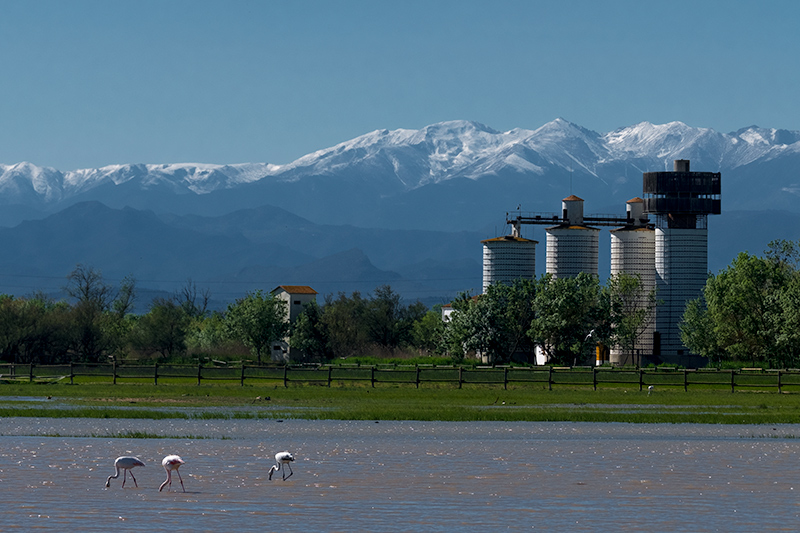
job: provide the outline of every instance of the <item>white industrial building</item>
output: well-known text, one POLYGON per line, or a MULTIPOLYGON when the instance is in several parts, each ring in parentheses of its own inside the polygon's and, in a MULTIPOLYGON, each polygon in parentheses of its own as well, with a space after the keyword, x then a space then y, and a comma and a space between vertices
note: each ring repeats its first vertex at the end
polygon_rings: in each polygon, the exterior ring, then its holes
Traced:
POLYGON ((559 225, 546 228, 546 272, 556 278, 563 277, 574 277, 583 272, 598 275, 599 236, 600 230, 584 224, 584 200, 574 195, 572 195, 562 200, 562 219, 559 225))
MULTIPOLYGON (((647 224, 647 219, 644 213, 644 201, 638 197, 627 201, 627 217, 629 224, 610 231, 611 237, 611 276, 622 273, 639 277, 643 299, 641 305, 647 305, 646 297, 655 287, 656 271, 655 230, 647 224)), ((648 353, 652 351, 655 322, 654 317, 650 317, 632 353, 628 352, 617 346, 610 348, 610 364, 621 365, 640 364, 640 355, 643 350, 648 353)))
POLYGON ((512 233, 512 235, 505 236, 481 241, 483 245, 483 293, 490 285, 498 283, 510 283, 519 278, 535 279, 535 258, 537 241, 526 239, 512 233))
POLYGON ((655 319, 639 338, 639 344, 634 353, 624 353, 618 348, 611 349, 611 364, 642 364, 647 361, 696 366, 704 364, 700 358, 688 352, 681 342, 679 326, 687 301, 701 296, 708 274, 708 246, 707 215, 721 213, 721 174, 709 172, 690 172, 689 160, 675 160, 673 172, 647 172, 643 174, 643 198, 628 200, 624 219, 611 216, 584 216, 584 201, 573 194, 562 201, 561 217, 547 214, 519 215, 507 221, 513 228, 512 236, 484 241, 484 264, 483 287, 498 282, 508 283, 517 277, 535 278, 535 241, 520 238, 521 224, 547 225, 546 272, 556 277, 573 277, 582 272, 598 275, 598 255, 599 229, 593 226, 617 226, 611 233, 611 274, 625 272, 640 277, 646 295, 655 286, 658 303, 655 319))

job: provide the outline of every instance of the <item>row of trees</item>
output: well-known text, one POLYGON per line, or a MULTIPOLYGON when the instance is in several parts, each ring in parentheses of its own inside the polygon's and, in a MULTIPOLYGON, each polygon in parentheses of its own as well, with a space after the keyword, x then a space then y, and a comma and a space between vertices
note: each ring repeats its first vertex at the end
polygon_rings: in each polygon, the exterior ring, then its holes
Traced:
POLYGON ((465 292, 454 301, 449 319, 443 322, 440 305, 429 311, 421 302, 407 304, 387 285, 364 297, 359 292, 326 296, 323 305, 309 304, 291 327, 286 320, 285 301, 257 290, 230 304, 224 312, 209 312, 209 292, 199 290, 191 280, 171 297, 154 299, 147 314, 131 313, 136 296, 135 281, 127 278, 116 289, 105 283, 99 271, 80 265, 68 277, 65 289, 71 301, 53 301, 40 293, 24 299, 0 295, 0 359, 7 362, 57 363, 71 361, 99 362, 111 357, 153 357, 172 359, 188 354, 203 353, 222 358, 226 355, 244 356, 248 349, 259 363, 271 354, 272 345, 288 336, 294 361, 322 361, 359 355, 444 355, 459 361, 477 353, 493 362, 534 361, 534 346, 540 345, 551 361, 569 365, 585 358, 596 341, 619 345, 632 351, 645 324, 651 319, 655 295, 644 293, 638 278, 623 275, 612 277, 604 287, 595 276, 585 275, 559 280, 546 275, 537 280, 519 280, 512 285, 492 285, 485 294, 473 297, 465 292))
POLYGON ((635 352, 640 337, 653 318, 656 302, 654 290, 647 290, 638 277, 622 273, 611 277, 604 286, 596 276, 582 273, 573 278, 555 278, 547 274, 536 280, 519 279, 510 285, 491 285, 484 294, 477 297, 462 294, 452 305, 454 311, 442 330, 443 348, 458 359, 473 353, 480 354, 491 362, 508 362, 514 359, 533 361, 536 346, 540 347, 548 361, 557 364, 585 363, 597 342, 610 346, 617 346, 630 353, 635 352))
POLYGON ((106 284, 99 272, 90 267, 79 265, 67 278, 65 290, 71 301, 55 301, 40 292, 24 299, 0 294, 0 361, 25 363, 99 362, 111 357, 127 357, 133 354, 169 358, 183 355, 188 351, 217 351, 235 353, 249 347, 259 360, 272 341, 283 337, 288 332, 283 301, 257 291, 229 305, 226 313, 212 313, 208 311, 209 292, 199 290, 191 280, 171 297, 161 297, 153 300, 147 313, 140 315, 132 313, 136 294, 135 280, 125 278, 117 289, 106 284))
POLYGON ((781 368, 800 366, 800 247, 793 242, 782 240, 771 242, 763 258, 742 251, 726 269, 709 277, 701 297, 688 304, 681 327, 682 341, 694 352, 707 357, 714 364, 725 361, 741 361, 757 366, 781 368))
POLYGON ((295 360, 313 361, 367 354, 395 354, 401 351, 417 351, 419 320, 433 322, 426 307, 418 302, 406 306, 389 286, 379 287, 372 296, 362 297, 357 291, 351 295, 327 296, 323 306, 309 304, 292 329, 286 319, 286 301, 258 290, 230 304, 224 312, 211 312, 208 308, 210 297, 208 291, 200 291, 191 280, 172 296, 153 299, 147 314, 132 314, 136 291, 134 279, 124 279, 117 289, 105 283, 100 272, 80 264, 68 277, 65 289, 70 301, 55 301, 40 293, 23 299, 0 294, 0 360, 7 362, 51 364, 71 361, 92 362, 106 361, 110 357, 153 357, 168 359, 202 353, 222 358, 227 355, 245 356, 248 350, 258 363, 270 357, 273 345, 290 335, 295 360))

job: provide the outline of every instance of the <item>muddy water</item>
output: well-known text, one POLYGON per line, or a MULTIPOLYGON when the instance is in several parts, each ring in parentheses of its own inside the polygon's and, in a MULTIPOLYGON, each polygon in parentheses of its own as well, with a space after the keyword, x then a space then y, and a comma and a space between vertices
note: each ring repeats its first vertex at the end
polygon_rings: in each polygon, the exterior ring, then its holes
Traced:
POLYGON ((800 526, 800 428, 793 426, 723 426, 538 423, 458 423, 294 421, 151 421, 20 418, 0 420, 0 530, 167 531, 492 531, 504 530, 599 531, 797 531, 800 526), (137 454, 148 466, 134 470, 138 489, 129 478, 123 490, 121 477, 104 486, 117 455, 137 454), (186 494, 175 479, 172 492, 157 492, 165 476, 159 459, 170 453, 180 454, 187 463, 181 468, 186 494), (267 479, 274 452, 286 449, 295 452, 294 475, 286 481, 267 479), (128 430, 207 438, 126 439, 62 435, 103 435, 128 430))

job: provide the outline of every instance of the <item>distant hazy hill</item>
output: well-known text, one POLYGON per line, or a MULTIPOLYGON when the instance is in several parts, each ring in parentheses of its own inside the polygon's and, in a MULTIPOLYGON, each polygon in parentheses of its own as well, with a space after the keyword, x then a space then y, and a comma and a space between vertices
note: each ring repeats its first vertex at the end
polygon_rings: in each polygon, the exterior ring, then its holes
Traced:
POLYGON ((37 290, 57 293, 65 283, 65 277, 79 262, 99 269, 111 283, 130 274, 137 279, 140 287, 171 292, 191 278, 200 286, 209 288, 215 300, 228 301, 257 288, 269 290, 280 284, 310 284, 322 294, 357 290, 367 293, 379 285, 389 284, 409 298, 421 298, 431 303, 443 301, 458 291, 480 286, 481 266, 474 250, 480 250, 480 234, 367 229, 317 226, 279 208, 263 207, 218 217, 158 215, 130 208, 112 209, 98 202, 83 202, 40 220, 26 221, 13 228, 0 228, 0 293, 28 294, 37 290), (367 253, 377 258, 383 268, 374 266, 367 253), (406 277, 388 267, 395 267, 410 274, 406 277))

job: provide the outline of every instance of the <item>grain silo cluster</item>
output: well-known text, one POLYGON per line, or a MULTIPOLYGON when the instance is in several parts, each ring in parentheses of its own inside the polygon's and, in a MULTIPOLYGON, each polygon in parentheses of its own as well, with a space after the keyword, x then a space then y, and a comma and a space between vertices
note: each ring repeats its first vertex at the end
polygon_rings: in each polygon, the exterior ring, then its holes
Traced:
POLYGON ((535 277, 535 249, 537 242, 520 237, 521 224, 547 225, 546 272, 556 277, 573 277, 582 272, 598 275, 599 226, 611 226, 611 275, 623 272, 639 276, 646 295, 655 286, 657 302, 655 317, 639 338, 640 347, 634 355, 612 347, 610 357, 611 364, 641 364, 651 361, 695 366, 697 357, 689 353, 680 340, 679 324, 687 301, 699 297, 707 279, 708 265, 708 245, 707 216, 721 213, 721 173, 690 171, 689 160, 675 160, 673 172, 647 172, 643 174, 643 198, 633 198, 626 203, 626 216, 601 215, 585 216, 582 198, 572 195, 563 200, 561 216, 545 214, 519 215, 507 222, 513 226, 512 235, 484 241, 484 268, 483 287, 499 282, 508 283, 519 277, 535 277))

